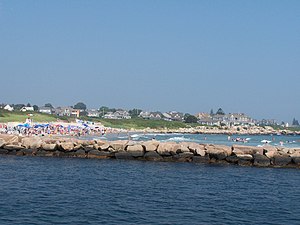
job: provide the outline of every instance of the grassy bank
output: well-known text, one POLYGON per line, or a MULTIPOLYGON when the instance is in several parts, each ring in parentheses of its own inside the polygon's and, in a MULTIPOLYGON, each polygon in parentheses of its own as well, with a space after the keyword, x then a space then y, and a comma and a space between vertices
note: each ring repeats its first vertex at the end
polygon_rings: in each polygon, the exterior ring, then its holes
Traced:
POLYGON ((34 122, 50 122, 57 121, 57 119, 62 119, 66 120, 68 118, 63 118, 52 115, 44 114, 36 112, 29 113, 32 114, 32 116, 28 116, 29 112, 21 112, 19 111, 9 112, 5 110, 0 110, 0 123, 15 122, 25 122, 28 117, 30 117, 33 121, 34 122))
MULTIPOLYGON (((153 120, 147 120, 139 118, 127 119, 116 120, 110 119, 90 118, 86 117, 82 117, 79 119, 91 121, 99 122, 108 127, 128 129, 143 129, 147 128, 158 129, 162 129, 166 128, 171 129, 185 128, 193 126, 198 126, 198 124, 188 124, 181 122, 175 121, 153 120)), ((15 122, 25 122, 28 117, 29 112, 23 112, 17 111, 11 112, 4 110, 0 110, 0 123, 15 122)), ((66 117, 60 117, 53 115, 44 114, 36 112, 31 112, 32 116, 29 117, 35 122, 54 122, 58 120, 68 121, 73 123, 75 120, 74 118, 66 117)))
POLYGON ((199 124, 187 124, 182 122, 176 121, 153 120, 147 120, 139 118, 135 118, 131 119, 123 119, 119 120, 105 119, 99 119, 98 121, 102 123, 105 126, 117 128, 122 128, 129 129, 133 128, 134 129, 142 129, 146 128, 157 129, 162 129, 166 128, 171 129, 185 128, 199 126, 199 124))

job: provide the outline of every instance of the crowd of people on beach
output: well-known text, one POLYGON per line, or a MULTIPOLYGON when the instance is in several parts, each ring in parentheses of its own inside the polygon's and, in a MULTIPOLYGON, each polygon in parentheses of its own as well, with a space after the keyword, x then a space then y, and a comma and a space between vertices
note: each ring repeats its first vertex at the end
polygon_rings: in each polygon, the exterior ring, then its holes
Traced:
POLYGON ((97 135, 97 136, 112 132, 112 130, 108 128, 101 126, 88 125, 83 123, 77 124, 62 124, 58 123, 42 124, 34 124, 27 121, 27 123, 10 126, 6 124, 0 124, 0 133, 20 135, 21 136, 34 136, 34 135, 38 136, 55 135, 78 136, 97 135))

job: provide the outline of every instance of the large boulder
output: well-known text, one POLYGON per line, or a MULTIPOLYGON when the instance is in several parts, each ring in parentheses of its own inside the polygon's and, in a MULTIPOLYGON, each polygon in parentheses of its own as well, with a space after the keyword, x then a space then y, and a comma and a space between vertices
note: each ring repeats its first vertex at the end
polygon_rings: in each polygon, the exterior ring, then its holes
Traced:
POLYGON ((195 155, 197 156, 194 155, 192 159, 193 162, 198 163, 209 163, 210 161, 210 159, 208 155, 203 156, 195 155))
POLYGON ((19 145, 9 144, 7 145, 6 146, 5 144, 4 149, 11 151, 14 150, 18 151, 19 150, 24 149, 24 147, 19 145))
POLYGON ((114 141, 110 142, 110 146, 116 151, 125 151, 126 145, 127 147, 128 141, 126 140, 117 140, 119 141, 114 141))
POLYGON ((144 154, 144 149, 142 145, 141 145, 135 144, 137 145, 127 146, 126 151, 132 155, 134 157, 142 157, 144 154))
POLYGON ((128 152, 124 151, 119 151, 115 153, 115 158, 118 159, 127 159, 131 160, 135 158, 128 152))
POLYGON ((185 153, 180 153, 173 156, 171 157, 177 161, 182 162, 191 162, 193 159, 194 154, 191 152, 183 152, 185 153))
POLYGON ((167 142, 165 143, 160 143, 157 150, 158 154, 160 154, 162 156, 168 156, 176 154, 177 153, 172 151, 174 151, 174 146, 178 144, 174 142, 167 142))
POLYGON ((209 154, 210 158, 214 158, 218 160, 223 160, 227 157, 231 155, 232 152, 231 147, 227 146, 219 146, 209 145, 205 147, 206 149, 207 154, 209 154))
POLYGON ((55 144, 51 144, 43 143, 41 146, 42 149, 48 151, 55 151, 57 147, 57 146, 56 142, 55 144))
POLYGON ((147 142, 143 142, 142 144, 145 148, 145 151, 156 151, 160 143, 157 141, 145 141, 147 142))
POLYGON ((163 161, 163 157, 155 151, 148 151, 150 152, 146 152, 144 156, 145 159, 149 161, 163 161))
POLYGON ((37 149, 41 148, 41 147, 43 143, 42 139, 39 137, 34 136, 32 137, 26 137, 22 139, 22 146, 23 146, 28 149, 37 149))
POLYGON ((206 155, 206 151, 204 145, 202 145, 195 143, 190 143, 188 147, 190 151, 194 153, 195 155, 199 155, 203 157, 206 155))
POLYGON ((188 148, 189 144, 187 143, 177 143, 179 144, 174 144, 171 150, 172 150, 171 152, 179 154, 180 153, 190 153, 190 149, 188 148))
POLYGON ((8 150, 2 149, 0 149, 0 155, 3 154, 7 154, 8 152, 8 150))
POLYGON ((0 148, 4 148, 3 147, 6 143, 6 141, 2 138, 0 138, 0 148))
POLYGON ((101 144, 97 143, 97 144, 99 148, 97 149, 105 151, 109 149, 110 148, 110 144, 109 143, 105 143, 101 144))
POLYGON ((239 154, 237 155, 236 155, 238 159, 238 164, 242 166, 251 166, 253 163, 253 156, 249 154, 239 154))
POLYGON ((19 141, 19 137, 15 135, 1 134, 0 133, 0 138, 4 140, 6 143, 6 144, 11 145, 18 145, 19 141))
POLYGON ((104 151, 92 150, 88 152, 87 157, 90 158, 96 158, 101 159, 110 158, 114 156, 114 154, 110 152, 104 151))
POLYGON ((289 156, 292 158, 292 163, 293 161, 296 165, 300 165, 300 151, 295 151, 289 156))
POLYGON ((274 166, 280 166, 278 167, 286 166, 291 163, 292 159, 289 155, 275 155, 273 158, 272 162, 274 166))
POLYGON ((261 167, 265 167, 270 166, 270 159, 264 155, 258 154, 254 154, 253 156, 254 160, 253 165, 256 166, 261 167))
POLYGON ((73 142, 67 142, 63 143, 60 143, 60 149, 64 151, 73 151, 74 150, 74 146, 73 142))
POLYGON ((262 156, 263 152, 263 148, 261 147, 250 146, 238 145, 234 145, 232 146, 233 150, 233 153, 237 155, 238 154, 252 154, 250 155, 257 154, 261 154, 262 156))
POLYGON ((85 150, 79 149, 81 150, 78 150, 74 152, 72 152, 73 156, 75 157, 82 158, 86 158, 87 156, 85 150))

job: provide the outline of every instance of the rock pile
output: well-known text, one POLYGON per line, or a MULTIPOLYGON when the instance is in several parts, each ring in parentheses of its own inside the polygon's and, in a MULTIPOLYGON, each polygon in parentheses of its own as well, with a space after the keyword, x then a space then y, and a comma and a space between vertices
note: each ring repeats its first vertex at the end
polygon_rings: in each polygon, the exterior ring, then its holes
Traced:
POLYGON ((184 162, 207 163, 213 163, 236 164, 243 166, 274 167, 291 167, 300 168, 300 149, 295 149, 270 146, 260 147, 237 145, 230 146, 207 144, 201 144, 190 142, 162 142, 154 141, 138 142, 121 140, 117 141, 89 140, 81 140, 69 138, 61 138, 55 137, 51 138, 41 137, 23 137, 12 135, 8 135, 0 134, 0 155, 36 156, 71 157, 87 158, 108 159, 132 159, 154 161, 167 161, 184 162))

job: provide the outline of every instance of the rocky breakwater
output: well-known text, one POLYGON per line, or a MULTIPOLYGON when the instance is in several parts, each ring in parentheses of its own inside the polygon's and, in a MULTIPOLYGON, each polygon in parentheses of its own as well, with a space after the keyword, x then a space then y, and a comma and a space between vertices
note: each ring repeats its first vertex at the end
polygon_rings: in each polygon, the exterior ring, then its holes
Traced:
POLYGON ((260 147, 238 145, 228 146, 209 144, 201 144, 190 142, 162 142, 154 141, 138 142, 121 140, 119 141, 87 140, 80 140, 71 138, 53 137, 24 137, 12 135, 4 135, 0 134, 0 155, 36 156, 55 157, 72 157, 85 158, 108 159, 130 159, 150 161, 185 162, 204 163, 227 164, 235 164, 243 166, 274 167, 287 167, 300 168, 300 149, 295 149, 270 146, 260 147))

